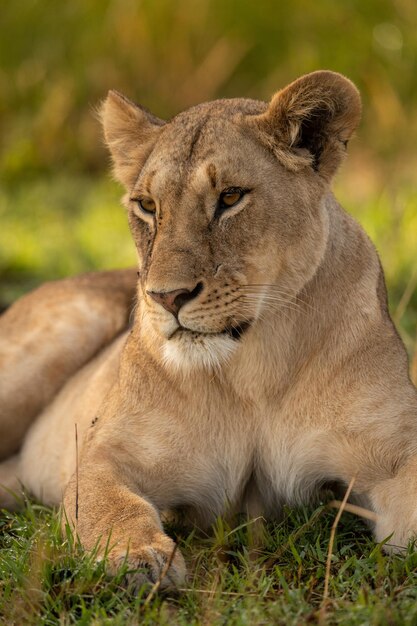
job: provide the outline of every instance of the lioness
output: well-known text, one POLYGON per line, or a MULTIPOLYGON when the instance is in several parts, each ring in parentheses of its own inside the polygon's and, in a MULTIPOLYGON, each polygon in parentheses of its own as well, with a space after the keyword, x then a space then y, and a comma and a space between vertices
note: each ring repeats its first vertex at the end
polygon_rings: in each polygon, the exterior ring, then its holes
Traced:
MULTIPOLYGON (((21 483, 44 503, 57 504, 63 498, 66 515, 86 549, 109 542, 110 569, 127 557, 130 568, 138 568, 137 581, 158 579, 173 551, 174 543, 163 531, 160 513, 180 511, 184 518, 201 526, 228 512, 277 516, 283 504, 307 503, 328 480, 345 486, 355 476, 354 498, 376 514, 375 535, 377 542, 391 535, 391 547, 404 546, 417 529, 417 393, 409 379, 406 352, 389 316, 383 275, 375 249, 360 226, 340 208, 330 190, 330 183, 346 151, 347 142, 359 123, 361 106, 358 91, 350 81, 336 72, 320 71, 302 77, 277 93, 269 104, 247 99, 218 100, 191 108, 165 123, 116 92, 110 92, 100 111, 106 140, 113 158, 115 175, 128 191, 124 199, 139 261, 134 322, 128 327, 136 280, 136 272, 97 273, 46 285, 17 302, 0 319, 1 373, 0 505, 13 507, 21 483), (79 441, 79 462, 76 474, 75 423, 79 441)), ((182 583, 186 567, 178 550, 163 581, 163 587, 182 583)))

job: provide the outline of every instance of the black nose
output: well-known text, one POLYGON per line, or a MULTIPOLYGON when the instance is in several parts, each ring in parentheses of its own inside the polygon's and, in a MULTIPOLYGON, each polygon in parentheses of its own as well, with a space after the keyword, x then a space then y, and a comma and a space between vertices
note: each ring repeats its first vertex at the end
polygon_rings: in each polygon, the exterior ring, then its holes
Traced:
POLYGON ((156 302, 162 306, 176 317, 177 317, 180 310, 183 305, 195 298, 201 293, 203 286, 200 281, 193 290, 185 289, 177 289, 172 291, 164 292, 147 291, 147 294, 156 302))

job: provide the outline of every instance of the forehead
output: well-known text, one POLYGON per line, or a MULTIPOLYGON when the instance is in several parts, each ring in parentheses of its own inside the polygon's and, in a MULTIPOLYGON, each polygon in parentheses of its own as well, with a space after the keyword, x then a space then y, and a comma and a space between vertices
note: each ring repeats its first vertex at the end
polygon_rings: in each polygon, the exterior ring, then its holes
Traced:
POLYGON ((256 114, 264 110, 266 104, 250 100, 229 101, 225 100, 198 106, 177 116, 164 127, 158 140, 139 177, 139 185, 155 192, 161 185, 172 184, 184 184, 192 178, 196 180, 203 178, 214 186, 220 176, 226 177, 235 175, 235 171, 243 168, 246 160, 244 146, 249 139, 246 135, 243 120, 245 114, 256 114))

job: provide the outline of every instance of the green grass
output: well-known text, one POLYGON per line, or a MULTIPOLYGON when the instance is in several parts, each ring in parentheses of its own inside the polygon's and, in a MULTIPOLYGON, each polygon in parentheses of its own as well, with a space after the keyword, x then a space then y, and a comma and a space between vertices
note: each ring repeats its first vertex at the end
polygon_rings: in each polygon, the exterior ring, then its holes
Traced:
POLYGON ((80 177, 61 177, 52 180, 40 178, 0 190, 0 279, 1 285, 0 300, 7 304, 33 286, 45 280, 63 277, 99 268, 106 269, 134 265, 135 253, 128 229, 124 210, 120 205, 121 190, 108 177, 94 181, 80 177))
MULTIPOLYGON (((190 571, 185 590, 175 594, 157 595, 146 605, 147 588, 136 594, 123 584, 124 569, 112 580, 106 576, 103 563, 97 564, 91 556, 83 553, 67 538, 61 538, 57 513, 30 502, 21 514, 3 513, 1 518, 0 573, 1 584, 0 617, 5 624, 101 624, 231 625, 281 624, 286 626, 318 622, 318 612, 322 602, 329 537, 335 513, 322 505, 317 509, 286 510, 282 523, 267 526, 262 547, 254 547, 251 524, 244 524, 231 530, 220 519, 209 537, 193 533, 186 537, 174 533, 186 558, 190 571)), ((330 598, 326 614, 326 623, 349 625, 417 624, 417 555, 412 546, 403 556, 386 556, 381 545, 375 544, 365 525, 346 512, 338 527, 331 565, 330 598)))

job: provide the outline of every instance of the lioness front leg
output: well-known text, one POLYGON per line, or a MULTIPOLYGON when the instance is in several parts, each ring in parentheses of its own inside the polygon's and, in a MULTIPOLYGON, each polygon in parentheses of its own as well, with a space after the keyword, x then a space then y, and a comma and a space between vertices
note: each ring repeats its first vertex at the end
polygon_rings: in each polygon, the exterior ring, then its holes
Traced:
POLYGON ((353 479, 353 498, 374 514, 373 532, 377 542, 386 541, 384 548, 387 552, 397 552, 403 550, 411 539, 417 539, 417 458, 415 442, 417 438, 416 428, 412 424, 413 418, 395 428, 390 428, 389 436, 381 436, 376 427, 367 432, 331 440, 332 454, 328 456, 329 462, 329 475, 342 481, 346 486, 353 479))
POLYGON ((123 469, 110 461, 103 462, 97 455, 89 456, 87 463, 81 463, 78 478, 74 475, 65 491, 64 504, 63 526, 69 521, 85 549, 90 550, 97 548, 99 557, 107 555, 109 572, 113 574, 123 562, 127 562, 129 570, 128 579, 137 588, 146 583, 154 583, 161 577, 161 589, 175 588, 183 583, 186 573, 184 560, 172 539, 164 533, 158 512, 151 502, 143 495, 136 493, 123 469))
POLYGON ((399 469, 395 476, 378 482, 370 489, 368 495, 372 508, 376 514, 376 520, 374 532, 377 541, 382 541, 388 539, 385 549, 391 552, 397 552, 406 548, 409 541, 417 538, 417 456, 413 456, 404 463, 399 469))

